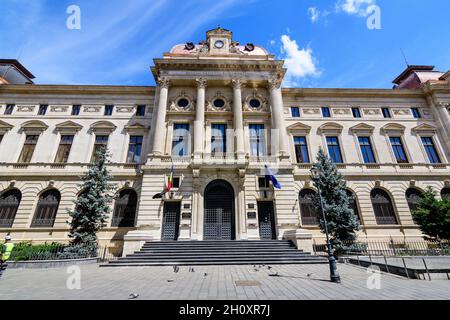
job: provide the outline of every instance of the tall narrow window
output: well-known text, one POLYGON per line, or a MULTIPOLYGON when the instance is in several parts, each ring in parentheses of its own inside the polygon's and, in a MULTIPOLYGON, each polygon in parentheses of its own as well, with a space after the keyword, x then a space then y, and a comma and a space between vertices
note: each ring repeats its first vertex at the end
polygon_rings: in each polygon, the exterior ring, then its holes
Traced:
POLYGON ((26 138, 21 154, 20 154, 18 162, 21 163, 30 163, 37 143, 40 136, 36 135, 27 135, 26 138))
POLYGON ((356 107, 352 108, 352 113, 354 118, 361 118, 361 113, 360 108, 356 107))
POLYGON ((144 105, 138 105, 136 111, 136 116, 145 116, 146 108, 146 106, 144 105))
POLYGON ((331 159, 334 163, 343 163, 343 160, 341 151, 338 137, 332 136, 328 136, 330 137, 326 137, 328 152, 331 159))
POLYGON ((294 139, 295 150, 297 163, 310 163, 308 148, 307 141, 305 136, 295 136, 294 139))
POLYGON ((314 191, 307 189, 305 189, 300 192, 299 197, 299 202, 302 224, 305 225, 319 225, 319 213, 315 208, 313 204, 313 199, 315 195, 314 191))
POLYGON ((109 136, 105 135, 97 135, 96 134, 94 147, 91 159, 91 163, 95 163, 97 160, 98 159, 97 154, 101 149, 107 149, 108 142, 109 138, 109 136))
POLYGON ((35 213, 32 222, 31 227, 53 227, 56 216, 58 209, 61 197, 59 191, 55 189, 51 189, 44 192, 39 198, 35 213))
POLYGON ((401 137, 389 137, 391 144, 397 163, 407 163, 409 162, 405 151, 401 137))
POLYGON ((324 118, 329 118, 331 117, 330 108, 328 107, 324 107, 320 108, 322 109, 322 114, 324 118))
POLYGON ((361 152, 363 157, 364 163, 376 163, 376 161, 371 142, 370 137, 358 137, 358 139, 360 146, 361 152))
POLYGON ((420 112, 418 108, 411 108, 411 111, 414 118, 419 119, 422 117, 420 112))
POLYGON ((5 110, 4 114, 7 115, 11 115, 13 113, 15 105, 11 104, 8 104, 5 109, 5 110))
POLYGON ((172 144, 172 155, 175 156, 181 156, 179 157, 187 156, 191 153, 190 150, 190 139, 189 124, 183 123, 174 123, 174 128, 172 144))
POLYGON ((377 224, 382 225, 392 225, 398 223, 396 217, 392 201, 390 197, 384 190, 378 189, 374 189, 371 193, 371 199, 374 211, 377 224))
POLYGON ((38 115, 45 115, 47 111, 48 105, 41 105, 39 106, 38 115))
POLYGON ((266 154, 265 132, 264 125, 262 124, 250 124, 249 127, 250 135, 250 139, 251 155, 256 156, 265 156, 266 154))
POLYGON ((0 199, 0 227, 7 228, 12 228, 13 224, 19 205, 21 201, 22 193, 17 189, 11 189, 1 194, 0 199))
POLYGON ((137 206, 137 193, 131 189, 127 189, 120 192, 118 198, 116 199, 112 221, 112 227, 134 227, 135 223, 135 219, 137 206))
POLYGON ((129 148, 128 149, 127 163, 140 163, 141 161, 141 154, 142 150, 143 136, 130 136, 129 148))
POLYGON ((300 112, 299 107, 291 107, 291 116, 294 118, 299 118, 300 116, 300 112))
POLYGON ((422 142, 428 157, 430 163, 434 164, 441 163, 438 153, 433 140, 432 137, 421 137, 422 142))
POLYGON ((74 137, 73 135, 63 135, 60 142, 55 160, 56 163, 67 163, 72 145, 74 137))
POLYGON ((80 113, 81 106, 79 105, 73 105, 72 108, 71 115, 73 115, 78 116, 80 113))
POLYGON ((212 124, 211 129, 211 153, 213 156, 217 154, 223 154, 227 152, 226 148, 227 140, 226 142, 226 137, 227 125, 225 124, 212 124))
POLYGON ((104 115, 107 116, 111 116, 113 112, 114 106, 112 105, 106 105, 105 108, 104 115))
POLYGON ((386 118, 391 118, 391 113, 389 108, 382 108, 382 113, 385 119, 386 118))

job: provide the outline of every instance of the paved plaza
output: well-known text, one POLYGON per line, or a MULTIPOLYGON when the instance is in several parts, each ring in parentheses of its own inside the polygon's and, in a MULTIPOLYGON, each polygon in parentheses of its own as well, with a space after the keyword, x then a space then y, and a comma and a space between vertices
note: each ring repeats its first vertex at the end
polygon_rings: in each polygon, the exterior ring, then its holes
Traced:
POLYGON ((377 289, 377 278, 368 278, 375 275, 362 267, 342 264, 338 265, 342 280, 342 284, 333 284, 328 281, 329 268, 325 265, 293 265, 269 266, 210 266, 194 267, 194 272, 189 272, 189 267, 181 267, 177 273, 170 267, 101 268, 97 265, 83 265, 78 268, 30 269, 9 269, 0 280, 0 299, 87 299, 91 300, 102 299, 129 299, 130 294, 140 294, 136 299, 167 300, 194 300, 201 299, 212 300, 216 299, 225 300, 276 300, 345 299, 343 300, 362 299, 389 300, 398 299, 450 299, 450 281, 446 280, 412 280, 389 274, 381 273, 379 283, 381 288, 377 289), (77 270, 80 271, 80 289, 68 289, 67 282, 71 288, 77 285, 77 270))

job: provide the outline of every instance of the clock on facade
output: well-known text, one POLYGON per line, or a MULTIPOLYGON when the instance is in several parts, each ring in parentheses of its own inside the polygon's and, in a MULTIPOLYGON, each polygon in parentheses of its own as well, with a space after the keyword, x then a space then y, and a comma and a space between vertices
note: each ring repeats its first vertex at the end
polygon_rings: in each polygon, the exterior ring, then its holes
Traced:
POLYGON ((221 40, 217 40, 214 45, 216 48, 220 49, 224 47, 224 42, 221 40))

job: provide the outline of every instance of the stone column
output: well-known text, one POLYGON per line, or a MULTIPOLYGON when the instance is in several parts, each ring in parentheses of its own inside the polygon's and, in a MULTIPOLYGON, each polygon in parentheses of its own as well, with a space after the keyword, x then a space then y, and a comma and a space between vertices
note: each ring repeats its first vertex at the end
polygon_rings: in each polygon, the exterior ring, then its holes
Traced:
POLYGON ((152 153, 155 155, 164 155, 165 136, 166 130, 166 118, 168 98, 169 80, 165 78, 160 78, 162 79, 158 79, 158 83, 160 90, 159 96, 159 100, 157 114, 154 131, 153 144, 152 153))
POLYGON ((281 88, 281 79, 276 78, 268 80, 268 85, 270 93, 270 99, 272 110, 272 116, 274 125, 273 129, 278 130, 279 142, 279 156, 289 157, 288 140, 284 118, 284 107, 281 88))
POLYGON ((234 125, 236 146, 235 151, 239 159, 243 159, 245 157, 244 142, 243 118, 242 103, 242 93, 241 89, 243 84, 243 80, 239 79, 234 79, 236 80, 232 80, 233 94, 233 103, 234 125))
POLYGON ((196 115, 194 125, 194 159, 201 159, 204 151, 205 137, 204 129, 205 113, 205 94, 207 82, 206 79, 196 79, 197 85, 197 94, 196 115))

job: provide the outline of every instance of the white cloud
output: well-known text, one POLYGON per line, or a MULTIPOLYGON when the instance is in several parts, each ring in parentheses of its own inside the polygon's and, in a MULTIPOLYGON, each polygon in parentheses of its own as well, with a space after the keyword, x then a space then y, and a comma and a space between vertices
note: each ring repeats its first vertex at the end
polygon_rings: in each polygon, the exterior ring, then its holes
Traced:
POLYGON ((298 81, 305 77, 312 76, 320 76, 321 73, 318 70, 316 65, 317 61, 314 57, 312 49, 308 47, 304 49, 299 47, 296 41, 292 39, 287 35, 282 35, 281 38, 282 45, 281 50, 283 57, 285 61, 285 66, 288 70, 285 80, 285 86, 294 86, 298 85, 298 81))
POLYGON ((342 11, 350 15, 354 15, 362 17, 366 17, 369 15, 371 6, 376 5, 376 0, 339 0, 336 4, 336 11, 338 12, 342 11))
POLYGON ((308 9, 308 15, 309 15, 312 22, 312 23, 316 23, 318 20, 321 14, 320 10, 316 7, 311 7, 309 8, 308 9))

